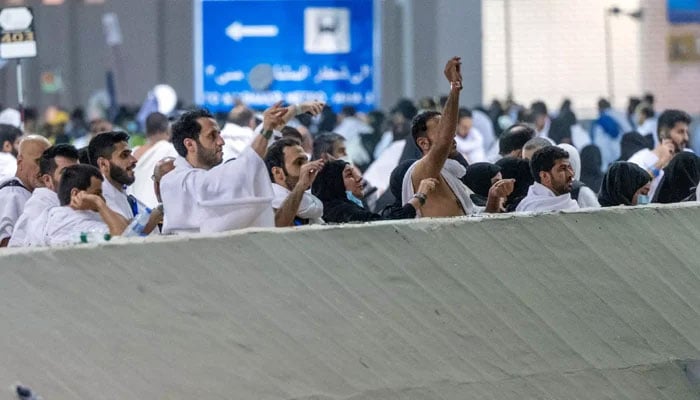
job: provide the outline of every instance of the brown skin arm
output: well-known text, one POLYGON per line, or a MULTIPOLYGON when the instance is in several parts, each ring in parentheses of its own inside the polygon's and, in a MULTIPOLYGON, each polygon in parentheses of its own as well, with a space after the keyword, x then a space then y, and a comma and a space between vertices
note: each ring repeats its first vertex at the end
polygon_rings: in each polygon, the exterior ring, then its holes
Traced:
POLYGON ((252 149, 262 158, 264 158, 268 145, 269 139, 265 138, 262 133, 269 130, 271 130, 283 123, 283 117, 288 111, 288 109, 280 106, 282 102, 279 102, 264 111, 263 116, 263 129, 260 135, 256 135, 256 136, 251 144, 252 149))
POLYGON ((455 57, 447 63, 445 70, 445 75, 452 86, 438 126, 438 137, 432 144, 430 149, 424 158, 418 162, 413 172, 412 179, 414 187, 418 186, 421 180, 428 178, 440 178, 440 173, 449 154, 454 141, 458 120, 459 96, 462 87, 461 82, 461 75, 459 71, 461 63, 459 57, 455 57))
POLYGON ((275 212, 275 227, 283 227, 292 226, 305 191, 309 188, 324 165, 324 160, 316 160, 302 166, 300 172, 300 179, 286 199, 275 212))

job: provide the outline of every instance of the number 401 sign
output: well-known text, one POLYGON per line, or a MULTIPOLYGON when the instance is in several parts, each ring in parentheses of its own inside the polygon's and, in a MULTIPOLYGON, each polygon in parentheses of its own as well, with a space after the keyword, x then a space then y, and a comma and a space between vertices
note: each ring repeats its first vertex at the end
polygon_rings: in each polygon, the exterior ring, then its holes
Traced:
POLYGON ((28 58, 37 56, 37 48, 33 23, 33 14, 31 8, 27 7, 11 7, 0 10, 0 58, 5 59, 28 58))

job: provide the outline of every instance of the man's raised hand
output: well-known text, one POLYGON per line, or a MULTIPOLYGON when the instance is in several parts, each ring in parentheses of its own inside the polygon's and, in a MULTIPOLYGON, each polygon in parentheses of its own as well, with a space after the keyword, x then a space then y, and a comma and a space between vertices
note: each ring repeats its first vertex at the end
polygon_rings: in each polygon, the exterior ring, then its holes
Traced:
POLYGON ((462 87, 461 64, 461 57, 452 57, 447 63, 445 67, 444 72, 445 76, 450 83, 457 86, 460 88, 462 87))
POLYGON ((297 107, 300 107, 300 113, 308 113, 315 116, 321 113, 325 105, 325 103, 318 101, 308 101, 310 102, 305 102, 298 105, 297 107))
POLYGON ((283 117, 286 113, 287 109, 281 106, 281 101, 275 104, 263 112, 263 131, 272 130, 285 123, 283 117))
POLYGON ((322 159, 320 159, 308 163, 304 165, 300 168, 300 175, 298 183, 304 190, 308 190, 314 181, 318 174, 323 168, 326 162, 322 159))

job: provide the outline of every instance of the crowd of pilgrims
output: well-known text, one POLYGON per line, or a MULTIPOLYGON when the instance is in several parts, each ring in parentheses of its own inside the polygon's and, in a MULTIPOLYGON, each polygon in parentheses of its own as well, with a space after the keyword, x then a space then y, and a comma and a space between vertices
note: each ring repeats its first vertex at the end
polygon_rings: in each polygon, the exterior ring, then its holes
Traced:
POLYGON ((226 115, 220 129, 216 116, 203 109, 193 109, 168 116, 153 111, 143 121, 146 143, 131 149, 129 135, 104 120, 93 121, 81 136, 62 140, 23 132, 11 109, 0 112, 0 246, 16 247, 67 245, 97 238, 217 232, 252 227, 284 227, 317 224, 517 212, 550 212, 588 208, 697 201, 700 161, 689 148, 690 116, 682 110, 655 111, 653 95, 631 101, 627 113, 615 111, 605 99, 598 101, 599 114, 587 130, 578 122, 569 100, 554 114, 540 101, 526 108, 512 102, 471 109, 458 106, 462 80, 458 56, 447 62, 444 72, 449 93, 438 100, 400 100, 388 114, 376 111, 363 115, 346 106, 338 115, 320 101, 284 106, 278 103, 259 114, 240 103, 226 115))

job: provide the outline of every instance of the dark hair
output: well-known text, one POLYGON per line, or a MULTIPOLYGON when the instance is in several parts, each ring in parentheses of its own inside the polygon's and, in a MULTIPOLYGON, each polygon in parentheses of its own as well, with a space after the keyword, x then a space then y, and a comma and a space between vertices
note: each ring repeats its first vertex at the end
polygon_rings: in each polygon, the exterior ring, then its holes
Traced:
POLYGON ((390 114, 399 113, 407 120, 410 120, 415 117, 418 111, 416 107, 412 101, 404 98, 399 100, 395 106, 391 109, 390 114))
POLYGON ((645 105, 641 107, 639 112, 647 118, 651 118, 654 117, 655 113, 652 106, 648 105, 645 105))
POLYGON ((283 138, 289 138, 297 140, 300 145, 303 141, 303 137, 301 133, 295 128, 290 126, 286 126, 281 129, 282 137, 283 138))
POLYGON ((554 166, 557 160, 569 158, 569 153, 562 149, 556 146, 547 146, 549 147, 544 147, 536 151, 530 161, 530 167, 532 175, 536 182, 541 182, 539 173, 543 171, 550 171, 554 166))
POLYGON ((548 115, 548 112, 546 104, 542 101, 536 101, 531 104, 531 105, 530 109, 533 116, 540 115, 548 115))
POLYGON ((292 138, 286 137, 288 138, 283 137, 272 144, 267 150, 264 160, 270 176, 270 178, 274 183, 274 178, 272 172, 272 167, 278 167, 283 169, 287 173, 285 165, 284 149, 287 147, 299 146, 300 145, 298 141, 292 138))
POLYGON ((661 142, 662 137, 661 135, 663 131, 673 129, 677 123, 685 123, 690 125, 691 121, 691 117, 685 111, 673 109, 665 110, 658 118, 657 136, 661 142))
POLYGON ((598 110, 601 112, 612 107, 609 101, 603 98, 602 98, 598 100, 598 110))
POLYGON ((18 137, 22 136, 22 131, 18 128, 12 125, 6 124, 0 124, 0 148, 8 140, 14 147, 14 143, 18 137))
POLYGON ((352 106, 346 105, 347 106, 343 106, 341 110, 341 115, 346 116, 355 116, 357 112, 356 108, 352 106))
POLYGON ((325 153, 332 154, 334 146, 337 141, 344 141, 345 139, 342 135, 335 133, 327 133, 319 135, 315 138, 313 146, 313 152, 312 156, 313 160, 320 159, 322 154, 325 153))
POLYGON ((61 178, 57 193, 61 207, 70 204, 71 196, 71 191, 74 187, 79 190, 85 190, 89 188, 91 184, 91 178, 94 177, 101 181, 103 180, 102 174, 100 172, 95 166, 83 164, 79 164, 67 167, 62 171, 61 178))
POLYGON ((424 111, 414 117, 411 123, 411 131, 414 142, 418 146, 417 140, 421 137, 425 137, 427 134, 427 122, 442 114, 436 111, 424 111))
POLYGON ((44 151, 39 161, 39 165, 40 175, 53 174, 56 170, 57 166, 55 158, 59 156, 75 160, 79 160, 79 152, 74 146, 67 144, 59 144, 51 147, 44 151))
POLYGON ((167 132, 169 123, 168 117, 163 114, 159 112, 154 112, 149 114, 145 121, 146 129, 146 136, 152 136, 160 132, 167 132))
POLYGON ((172 141, 175 148, 179 155, 183 157, 187 157, 187 150, 184 144, 184 139, 193 139, 199 142, 199 135, 202 128, 197 120, 200 118, 215 118, 207 109, 196 109, 184 113, 179 118, 172 126, 172 141))
POLYGON ((648 92, 644 94, 643 99, 644 101, 653 107, 653 106, 655 102, 655 98, 653 94, 649 92, 648 92))
POLYGON ((127 133, 118 131, 102 132, 90 140, 88 147, 88 157, 91 165, 97 166, 97 160, 101 157, 111 159, 111 155, 116 144, 122 142, 129 142, 129 136, 127 133))
POLYGON ((81 164, 90 164, 88 148, 87 146, 78 149, 79 158, 78 156, 78 159, 80 163, 81 164))
POLYGON ((535 130, 530 126, 523 123, 517 123, 507 128, 501 135, 499 139, 499 155, 507 155, 515 150, 522 149, 525 144, 532 138, 535 136, 535 130))
POLYGON ((460 120, 467 117, 472 118, 472 111, 467 108, 460 108, 459 111, 458 117, 460 120))

